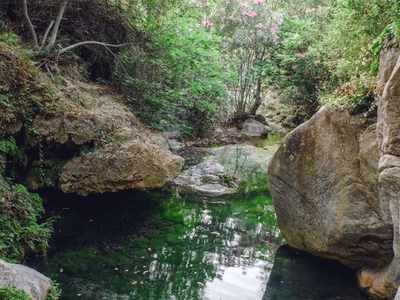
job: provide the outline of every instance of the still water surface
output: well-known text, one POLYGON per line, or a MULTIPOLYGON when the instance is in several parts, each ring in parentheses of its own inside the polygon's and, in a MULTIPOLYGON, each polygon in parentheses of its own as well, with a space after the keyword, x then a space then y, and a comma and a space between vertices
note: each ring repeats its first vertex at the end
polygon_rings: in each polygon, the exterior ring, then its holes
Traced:
POLYGON ((118 193, 85 197, 58 196, 48 211, 59 212, 61 218, 57 221, 49 255, 49 268, 46 274, 60 283, 62 291, 62 299, 140 299, 147 300, 158 299, 179 300, 262 299, 273 264, 274 255, 282 240, 277 225, 271 199, 267 189, 250 192, 245 189, 240 193, 219 198, 209 198, 172 188, 164 191, 126 191, 118 193))

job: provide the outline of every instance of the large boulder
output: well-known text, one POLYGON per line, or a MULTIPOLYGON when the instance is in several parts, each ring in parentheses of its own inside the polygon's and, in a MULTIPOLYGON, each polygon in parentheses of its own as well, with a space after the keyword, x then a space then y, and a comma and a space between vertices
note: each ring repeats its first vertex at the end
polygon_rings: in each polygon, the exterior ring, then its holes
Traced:
POLYGON ((333 107, 324 107, 312 118, 287 135, 280 148, 274 156, 269 167, 269 183, 277 215, 278 224, 289 245, 322 257, 338 260, 344 265, 359 269, 359 284, 371 294, 384 298, 393 298, 400 283, 400 242, 399 238, 400 214, 399 194, 400 186, 400 60, 398 51, 391 49, 382 52, 379 82, 384 91, 379 98, 377 120, 371 120, 358 116, 350 115, 333 107))
POLYGON ((30 295, 32 299, 37 300, 45 300, 47 296, 51 283, 50 279, 45 276, 37 271, 25 266, 16 264, 8 263, 0 259, 0 287, 4 287, 11 286, 25 291, 30 295))
POLYGON ((377 159, 377 147, 376 140, 370 138, 374 131, 364 119, 333 108, 323 107, 314 117, 287 135, 272 160, 269 169, 269 183, 277 215, 278 224, 289 245, 323 257, 338 260, 347 266, 354 267, 370 266, 377 267, 389 262, 392 256, 392 225, 383 221, 379 208, 377 189, 369 188, 370 184, 377 185, 374 167, 377 159), (368 155, 360 148, 360 143, 367 144, 372 150, 368 155), (372 175, 362 176, 371 171, 372 175))

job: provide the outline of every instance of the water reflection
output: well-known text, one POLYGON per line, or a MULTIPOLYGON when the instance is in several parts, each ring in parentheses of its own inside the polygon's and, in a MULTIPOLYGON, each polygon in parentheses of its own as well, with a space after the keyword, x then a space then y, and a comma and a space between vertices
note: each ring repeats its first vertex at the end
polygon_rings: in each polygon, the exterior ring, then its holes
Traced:
POLYGON ((362 300, 369 299, 359 288, 357 284, 355 271, 345 267, 338 262, 317 257, 302 251, 297 250, 285 245, 280 247, 277 251, 274 264, 263 300, 328 300, 332 299, 357 300, 362 300))
POLYGON ((49 259, 50 269, 45 273, 59 282, 63 291, 62 299, 147 299, 175 299, 179 300, 214 299, 261 299, 265 289, 268 275, 271 269, 275 251, 281 241, 275 219, 272 203, 267 191, 263 195, 248 193, 238 194, 216 199, 208 198, 177 190, 166 191, 140 192, 134 191, 108 195, 59 199, 57 206, 52 209, 59 210, 64 206, 70 209, 61 211, 61 219, 57 224, 49 259))

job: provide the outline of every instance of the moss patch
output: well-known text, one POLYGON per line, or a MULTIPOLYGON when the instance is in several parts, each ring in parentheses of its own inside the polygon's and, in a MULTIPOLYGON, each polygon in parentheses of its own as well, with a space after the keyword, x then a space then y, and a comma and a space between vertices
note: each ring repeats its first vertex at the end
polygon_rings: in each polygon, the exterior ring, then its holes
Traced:
POLYGON ((0 133, 12 133, 18 131, 15 126, 16 124, 31 123, 34 115, 39 112, 44 113, 48 112, 48 106, 52 105, 53 101, 57 98, 56 93, 34 65, 34 62, 28 59, 22 52, 18 52, 17 48, 11 48, 4 43, 0 42, 0 113, 2 117, 0 120, 0 133))

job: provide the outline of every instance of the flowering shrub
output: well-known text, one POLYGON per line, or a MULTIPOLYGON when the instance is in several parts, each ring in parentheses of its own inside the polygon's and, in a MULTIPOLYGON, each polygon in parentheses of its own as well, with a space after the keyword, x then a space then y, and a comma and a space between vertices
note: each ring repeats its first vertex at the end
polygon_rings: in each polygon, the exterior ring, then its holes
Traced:
POLYGON ((225 83, 229 92, 229 96, 231 105, 231 110, 237 115, 249 113, 254 113, 261 102, 262 94, 262 88, 266 74, 262 66, 269 57, 269 48, 280 43, 278 33, 282 18, 280 13, 278 13, 278 1, 264 0, 227 0, 216 4, 213 13, 209 17, 215 26, 214 29, 217 34, 223 37, 220 48, 222 61, 227 73, 232 75, 225 83))

